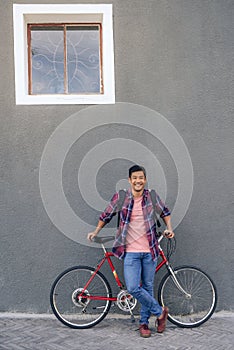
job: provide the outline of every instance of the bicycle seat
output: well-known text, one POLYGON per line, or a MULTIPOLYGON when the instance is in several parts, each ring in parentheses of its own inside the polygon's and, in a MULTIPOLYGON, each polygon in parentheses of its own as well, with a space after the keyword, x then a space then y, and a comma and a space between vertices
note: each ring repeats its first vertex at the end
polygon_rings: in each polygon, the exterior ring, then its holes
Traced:
POLYGON ((115 237, 113 236, 107 236, 105 237, 94 237, 92 241, 96 243, 97 243, 101 244, 106 243, 110 241, 114 240, 115 237))

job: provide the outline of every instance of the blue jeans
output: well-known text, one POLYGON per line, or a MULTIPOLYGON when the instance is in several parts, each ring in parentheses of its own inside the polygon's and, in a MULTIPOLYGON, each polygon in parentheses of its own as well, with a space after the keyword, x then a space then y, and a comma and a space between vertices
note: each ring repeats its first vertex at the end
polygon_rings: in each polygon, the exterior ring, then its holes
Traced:
POLYGON ((153 261, 152 258, 151 253, 135 253, 127 252, 124 259, 124 276, 126 285, 128 292, 132 295, 139 301, 141 305, 140 318, 140 324, 148 324, 150 315, 153 314, 159 317, 162 313, 162 308, 154 297, 154 278, 157 261, 153 261))

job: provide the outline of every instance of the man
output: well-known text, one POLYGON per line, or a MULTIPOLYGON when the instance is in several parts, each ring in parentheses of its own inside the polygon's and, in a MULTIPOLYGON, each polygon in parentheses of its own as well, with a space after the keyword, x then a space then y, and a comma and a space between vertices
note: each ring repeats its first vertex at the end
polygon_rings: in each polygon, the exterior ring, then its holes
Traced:
MULTIPOLYGON (((165 329, 168 313, 168 307, 162 308, 153 296, 153 292, 155 269, 157 264, 158 248, 158 244, 156 236, 156 225, 154 215, 154 209, 149 190, 145 189, 146 181, 146 171, 142 166, 134 165, 129 170, 129 178, 130 188, 127 192, 120 214, 120 225, 113 246, 113 251, 114 255, 121 259, 124 259, 124 277, 128 292, 134 296, 141 303, 140 320, 140 335, 145 338, 151 336, 151 332, 148 326, 150 315, 153 314, 157 316, 155 324, 159 333, 162 333, 165 329)), ((115 193, 106 209, 101 215, 96 230, 88 234, 88 239, 92 240, 100 231, 112 218, 116 214, 118 207, 119 194, 115 193)), ((164 232, 165 236, 170 239, 174 237, 174 233, 172 229, 169 209, 164 204, 156 193, 156 211, 164 221, 167 228, 164 232)))

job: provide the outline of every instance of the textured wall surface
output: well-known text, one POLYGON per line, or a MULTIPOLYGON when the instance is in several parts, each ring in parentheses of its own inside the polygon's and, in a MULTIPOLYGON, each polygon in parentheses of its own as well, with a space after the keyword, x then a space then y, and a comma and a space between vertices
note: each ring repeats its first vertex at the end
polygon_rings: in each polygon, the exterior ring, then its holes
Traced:
MULTIPOLYGON (((72 210, 82 223, 77 225, 77 232, 84 237, 96 223, 100 210, 86 201, 83 196, 77 180, 79 168, 89 151, 101 144, 111 145, 106 141, 116 138, 128 139, 132 154, 136 146, 134 161, 126 152, 113 159, 107 158, 112 149, 107 146, 104 154, 96 149, 100 162, 98 168, 89 163, 86 185, 89 189, 90 171, 95 178, 97 192, 104 202, 110 198, 117 184, 127 177, 127 168, 135 161, 151 166, 150 154, 142 159, 143 150, 137 153, 137 145, 142 145, 153 154, 164 171, 167 185, 167 203, 172 209, 175 204, 179 182, 177 165, 165 146, 172 135, 168 134, 163 144, 156 136, 157 131, 152 123, 152 134, 139 125, 139 114, 135 124, 128 124, 128 104, 139 105, 138 112, 142 106, 153 112, 148 116, 142 115, 142 121, 158 112, 175 128, 186 144, 193 165, 194 181, 192 196, 187 212, 175 230, 177 237, 177 253, 173 260, 177 265, 186 263, 196 265, 208 272, 216 283, 219 295, 218 309, 234 310, 233 291, 233 200, 231 195, 233 188, 233 117, 232 113, 233 93, 231 87, 233 68, 233 26, 234 2, 230 0, 113 0, 116 95, 116 105, 102 109, 110 114, 110 123, 106 122, 106 116, 100 107, 95 127, 89 127, 89 113, 86 109, 86 118, 82 117, 82 111, 89 106, 80 105, 16 106, 14 92, 14 67, 12 1, 1 0, 0 24, 1 34, 5 39, 0 49, 1 73, 0 87, 1 119, 1 205, 0 284, 1 288, 0 311, 39 312, 49 312, 49 292, 52 281, 65 268, 80 263, 94 265, 101 253, 99 249, 81 243, 82 239, 71 239, 64 234, 47 214, 40 194, 39 179, 40 163, 45 146, 54 131, 72 115, 77 114, 77 130, 85 130, 69 149, 62 170, 62 182, 64 193, 72 210), (127 123, 118 122, 118 103, 125 103, 121 116, 127 123)), ((17 1, 13 3, 43 3, 43 1, 17 1)), ((82 1, 81 3, 109 3, 109 1, 82 1)), ((56 216, 57 202, 54 197, 54 211, 56 216)), ((95 105, 90 112, 91 119, 95 111, 95 105)), ((157 175, 155 175, 155 186, 157 189, 157 175)), ((66 3, 51 0, 50 3, 66 3)), ((121 272, 121 263, 116 262, 121 272)), ((67 3, 78 3, 72 0, 67 3)))

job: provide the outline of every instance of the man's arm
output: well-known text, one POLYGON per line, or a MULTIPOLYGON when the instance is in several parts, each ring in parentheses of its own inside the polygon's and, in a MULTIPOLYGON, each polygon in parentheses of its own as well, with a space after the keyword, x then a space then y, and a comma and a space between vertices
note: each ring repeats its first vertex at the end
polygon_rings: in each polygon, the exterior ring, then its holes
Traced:
POLYGON ((119 197, 119 195, 117 191, 113 196, 109 204, 105 210, 100 216, 96 229, 92 232, 87 235, 87 239, 91 241, 92 241, 93 238, 96 237, 101 230, 105 225, 107 223, 111 221, 112 217, 116 214, 116 210, 119 197))
POLYGON ((98 224, 96 228, 93 232, 89 233, 88 232, 87 239, 91 241, 98 235, 98 234, 105 225, 105 222, 100 220, 99 219, 98 224))
POLYGON ((163 220, 167 228, 164 232, 164 235, 168 238, 173 238, 175 234, 174 234, 171 223, 171 216, 170 215, 162 217, 163 220))

